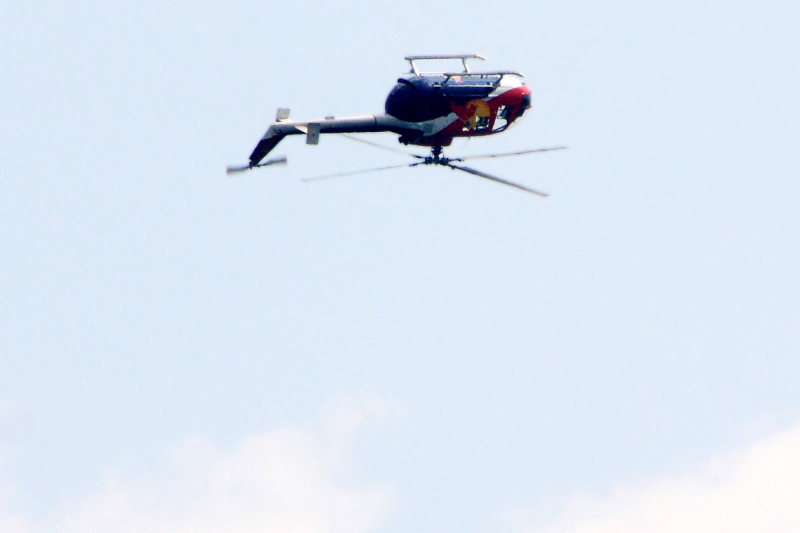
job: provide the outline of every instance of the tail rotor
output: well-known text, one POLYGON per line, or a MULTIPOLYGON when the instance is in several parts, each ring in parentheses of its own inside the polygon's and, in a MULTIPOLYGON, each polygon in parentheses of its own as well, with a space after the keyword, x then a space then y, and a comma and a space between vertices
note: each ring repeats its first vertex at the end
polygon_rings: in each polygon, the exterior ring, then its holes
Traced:
POLYGON ((272 159, 255 165, 235 166, 229 166, 226 171, 228 175, 239 173, 257 168, 262 167, 273 165, 283 165, 287 164, 287 158, 284 156, 272 159))

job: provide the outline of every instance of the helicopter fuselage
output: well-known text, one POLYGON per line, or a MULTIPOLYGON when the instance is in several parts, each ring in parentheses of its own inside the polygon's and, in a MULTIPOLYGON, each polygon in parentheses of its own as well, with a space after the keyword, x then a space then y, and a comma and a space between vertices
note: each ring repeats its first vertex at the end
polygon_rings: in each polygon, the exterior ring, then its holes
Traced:
MULTIPOLYGON (((431 147, 431 155, 406 154, 417 160, 412 163, 335 174, 315 178, 320 179, 396 168, 432 165, 445 167, 542 196, 548 194, 522 184, 501 178, 462 164, 467 160, 514 156, 565 149, 564 146, 454 158, 444 156, 443 147, 449 146, 454 138, 485 136, 504 131, 520 119, 531 106, 531 91, 524 83, 522 74, 511 71, 471 72, 467 60, 486 58, 473 54, 450 55, 408 56, 412 71, 399 79, 387 97, 384 114, 344 117, 327 116, 323 119, 298 121, 289 119, 290 111, 285 108, 278 109, 275 121, 268 129, 254 149, 248 165, 228 167, 228 175, 261 167, 286 163, 286 156, 263 160, 286 136, 305 135, 307 144, 318 145, 321 134, 345 134, 390 132, 399 136, 399 141, 404 144, 431 147), (446 70, 422 72, 419 63, 460 60, 464 70, 456 73, 446 70)), ((367 144, 394 151, 396 150, 355 137, 350 137, 367 144)))
POLYGON ((246 169, 262 166, 262 161, 284 137, 291 135, 306 135, 307 144, 317 144, 321 134, 389 132, 397 134, 401 143, 431 147, 440 153, 443 146, 449 146, 454 138, 490 135, 504 131, 522 116, 531 105, 531 91, 524 83, 522 74, 511 71, 473 72, 467 66, 468 59, 486 59, 478 55, 458 55, 454 56, 410 56, 406 58, 411 64, 411 72, 398 80, 386 99, 384 114, 349 117, 327 117, 323 119, 307 121, 289 120, 289 109, 279 109, 274 123, 268 129, 253 151, 246 169), (420 72, 417 61, 460 59, 464 69, 458 73, 436 72, 420 72))
POLYGON ((417 75, 400 78, 387 97, 385 108, 386 114, 405 124, 400 139, 401 143, 429 146, 448 146, 453 138, 479 136, 502 132, 520 118, 531 105, 531 91, 524 83, 521 74, 510 72, 493 72, 489 73, 472 73, 417 75), (409 131, 408 126, 413 125, 417 126, 409 131))

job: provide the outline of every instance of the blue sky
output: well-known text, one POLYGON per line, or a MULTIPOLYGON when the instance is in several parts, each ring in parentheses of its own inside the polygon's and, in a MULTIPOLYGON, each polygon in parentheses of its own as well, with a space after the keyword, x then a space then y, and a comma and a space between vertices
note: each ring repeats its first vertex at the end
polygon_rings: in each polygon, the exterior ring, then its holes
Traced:
MULTIPOLYGON (((793 3, 556 2, 408 2, 392 5, 344 0, 336 3, 200 2, 33 3, 2 7, 1 150, 3 172, 0 217, 0 520, 2 531, 423 531, 634 531, 646 522, 652 531, 714 531, 767 523, 776 531, 796 531, 800 446, 798 229, 798 28, 800 9, 793 3), (376 114, 410 54, 481 53, 488 68, 523 71, 535 105, 522 122, 501 136, 456 142, 446 154, 454 156, 567 144, 569 151, 476 163, 475 167, 550 192, 547 200, 439 168, 402 169, 310 184, 302 177, 405 162, 403 157, 331 136, 312 147, 293 137, 278 146, 290 165, 227 178, 225 165, 243 163, 280 106, 299 118, 376 114)), ((390 134, 370 139, 398 147, 390 134)))

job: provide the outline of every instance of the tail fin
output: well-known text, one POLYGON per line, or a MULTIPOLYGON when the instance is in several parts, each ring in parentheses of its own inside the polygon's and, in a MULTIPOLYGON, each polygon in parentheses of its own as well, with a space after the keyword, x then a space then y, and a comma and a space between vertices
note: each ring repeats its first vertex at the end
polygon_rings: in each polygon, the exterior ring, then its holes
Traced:
POLYGON ((275 124, 270 127, 253 151, 250 157, 250 167, 258 165, 265 156, 286 136, 287 132, 280 131, 275 125, 288 121, 290 114, 290 109, 286 108, 279 108, 276 113, 275 124))
POLYGON ((269 152, 285 137, 285 133, 274 132, 271 126, 265 135, 259 142, 250 156, 250 167, 258 165, 269 152))

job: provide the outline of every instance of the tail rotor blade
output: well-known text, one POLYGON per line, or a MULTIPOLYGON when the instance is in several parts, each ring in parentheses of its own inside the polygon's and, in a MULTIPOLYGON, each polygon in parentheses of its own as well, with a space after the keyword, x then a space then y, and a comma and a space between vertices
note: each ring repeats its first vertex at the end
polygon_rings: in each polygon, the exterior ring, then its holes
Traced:
POLYGON ((271 159, 267 161, 254 166, 254 168, 272 165, 283 165, 287 164, 287 160, 286 156, 282 156, 277 158, 271 159))
POLYGON ((284 156, 282 156, 277 158, 271 159, 256 165, 234 166, 229 166, 226 171, 228 175, 247 171, 256 168, 268 166, 273 165, 283 165, 287 164, 287 158, 284 156))
POLYGON ((449 161, 464 161, 478 159, 483 159, 492 158, 513 156, 544 152, 566 149, 569 147, 563 146, 553 147, 536 149, 505 153, 469 156, 461 158, 453 158, 449 161))
POLYGON ((532 193, 544 197, 550 196, 548 194, 528 187, 523 185, 500 178, 468 167, 458 166, 452 164, 444 165, 453 169, 459 170, 493 181, 532 193))
POLYGON ((250 165, 246 165, 244 166, 228 166, 226 170, 226 173, 230 175, 231 174, 243 172, 251 169, 250 165))

